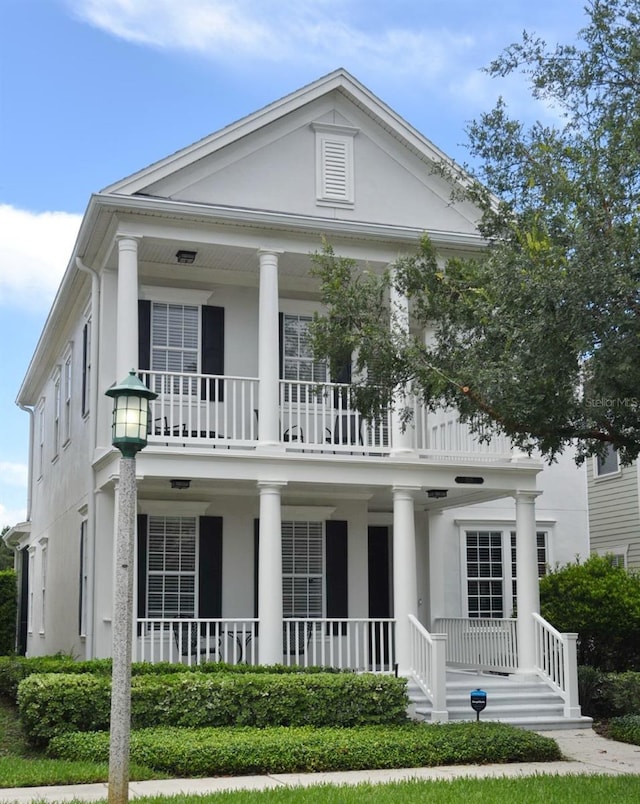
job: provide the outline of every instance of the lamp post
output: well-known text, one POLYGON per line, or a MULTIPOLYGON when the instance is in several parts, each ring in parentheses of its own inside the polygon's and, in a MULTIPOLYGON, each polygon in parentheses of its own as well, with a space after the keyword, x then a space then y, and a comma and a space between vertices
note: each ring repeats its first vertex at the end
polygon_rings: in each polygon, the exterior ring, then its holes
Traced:
POLYGON ((131 700, 131 656, 133 605, 133 573, 136 496, 135 454, 146 446, 149 420, 149 401, 158 396, 142 383, 132 370, 122 383, 107 390, 106 394, 114 399, 112 427, 112 444, 121 451, 119 482, 118 513, 116 540, 113 613, 112 622, 112 675, 108 804, 124 804, 128 801, 131 700))

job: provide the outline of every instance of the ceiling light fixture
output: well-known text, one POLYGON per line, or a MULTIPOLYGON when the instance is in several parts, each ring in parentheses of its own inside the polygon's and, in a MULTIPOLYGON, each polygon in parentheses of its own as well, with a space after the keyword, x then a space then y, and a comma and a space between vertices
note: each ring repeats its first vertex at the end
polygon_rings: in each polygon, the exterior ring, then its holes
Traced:
POLYGON ((176 258, 178 263, 183 264, 193 264, 197 255, 197 251, 185 250, 178 250, 176 253, 176 258))

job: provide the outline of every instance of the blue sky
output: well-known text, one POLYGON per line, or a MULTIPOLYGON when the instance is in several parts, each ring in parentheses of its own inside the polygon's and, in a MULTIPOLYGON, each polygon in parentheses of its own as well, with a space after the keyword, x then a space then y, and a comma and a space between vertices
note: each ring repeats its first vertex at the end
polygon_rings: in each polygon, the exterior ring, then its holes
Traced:
POLYGON ((533 106, 521 80, 491 81, 479 70, 526 29, 537 32, 551 43, 569 40, 585 22, 582 0, 375 0, 0 0, 0 26, 4 33, 0 57, 0 348, 2 379, 0 386, 0 527, 22 521, 25 517, 29 418, 14 402, 68 258, 90 194, 250 113, 338 67, 344 67, 449 155, 464 162, 465 125, 504 95, 513 114, 526 119, 554 115, 549 109, 533 106))

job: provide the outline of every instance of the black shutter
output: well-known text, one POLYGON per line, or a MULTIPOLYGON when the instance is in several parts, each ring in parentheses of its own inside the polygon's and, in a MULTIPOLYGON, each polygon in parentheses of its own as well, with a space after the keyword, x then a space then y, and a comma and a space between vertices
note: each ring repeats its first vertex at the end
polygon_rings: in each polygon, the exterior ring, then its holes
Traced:
MULTIPOLYGON (((202 313, 201 369, 203 374, 216 375, 224 375, 224 307, 202 306, 202 313)), ((223 401, 223 382, 219 380, 209 380, 209 400, 214 401, 223 401)), ((207 395, 204 384, 201 390, 201 398, 206 399, 207 395)))
POLYGON ((259 582, 259 519, 255 518, 254 521, 254 617, 259 618, 258 602, 259 582))
POLYGON ((205 618, 221 618, 222 611, 222 517, 215 517, 205 516, 199 518, 199 565, 198 569, 199 607, 198 616, 205 618))
POLYGON ((284 314, 280 312, 278 318, 279 340, 278 346, 279 352, 279 378, 283 380, 284 376, 284 314))
POLYGON ((150 370, 150 356, 151 318, 151 302, 147 300, 138 300, 138 331, 139 335, 138 354, 138 370, 150 370))
POLYGON ((19 552, 20 560, 20 583, 19 602, 18 629, 16 649, 18 655, 22 656, 26 655, 28 628, 28 611, 29 589, 29 555, 28 548, 24 547, 19 552))
MULTIPOLYGON (((146 617, 147 570, 148 534, 148 519, 147 515, 137 514, 137 615, 140 619, 146 617)), ((138 628, 138 633, 142 630, 138 628)))
MULTIPOLYGON (((327 618, 348 618, 348 567, 347 563, 348 529, 347 522, 339 520, 328 520, 325 525, 326 533, 326 610, 327 618)), ((343 624, 341 631, 342 635, 346 635, 346 624, 343 624)), ((337 625, 333 627, 334 634, 338 633, 337 625)))
POLYGON ((81 411, 82 415, 85 415, 87 411, 87 384, 88 346, 88 325, 86 322, 83 328, 82 351, 82 380, 81 403, 81 411))

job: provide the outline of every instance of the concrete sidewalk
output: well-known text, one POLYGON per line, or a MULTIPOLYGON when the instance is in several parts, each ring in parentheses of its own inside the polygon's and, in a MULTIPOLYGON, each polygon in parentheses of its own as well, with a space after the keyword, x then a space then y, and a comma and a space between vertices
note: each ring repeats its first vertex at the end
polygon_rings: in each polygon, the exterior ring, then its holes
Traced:
MULTIPOLYGON (((556 740, 567 761, 556 762, 509 764, 444 766, 432 768, 416 768, 396 770, 377 770, 298 774, 278 774, 254 776, 198 779, 183 779, 130 782, 130 798, 157 795, 174 795, 182 793, 204 794, 229 790, 260 790, 272 788, 334 784, 380 783, 416 779, 452 779, 462 777, 514 777, 546 774, 550 775, 605 774, 614 775, 629 774, 640 775, 640 747, 605 739, 591 730, 580 729, 542 732, 556 740)), ((0 789, 0 802, 68 802, 75 799, 89 802, 107 799, 107 784, 99 784, 51 787, 0 789)))

